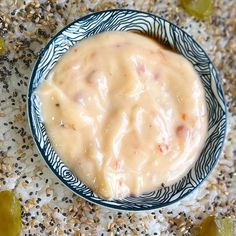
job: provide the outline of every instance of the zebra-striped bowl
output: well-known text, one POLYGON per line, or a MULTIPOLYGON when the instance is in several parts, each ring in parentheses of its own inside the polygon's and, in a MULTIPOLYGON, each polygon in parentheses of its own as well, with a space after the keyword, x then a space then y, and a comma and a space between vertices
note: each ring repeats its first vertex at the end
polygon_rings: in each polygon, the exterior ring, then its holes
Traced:
POLYGON ((48 43, 40 55, 35 65, 29 86, 28 93, 28 114, 29 122, 35 142, 43 158, 49 167, 60 180, 75 193, 89 201, 107 207, 120 210, 139 211, 149 210, 159 208, 173 203, 181 199, 189 194, 201 184, 211 171, 215 165, 221 153, 224 142, 226 131, 226 108, 223 90, 220 79, 214 66, 205 52, 188 34, 173 24, 157 16, 147 13, 131 10, 109 10, 107 11, 99 12, 80 18, 64 28, 48 43), (102 199, 95 194, 72 173, 56 153, 50 143, 40 112, 40 105, 38 97, 35 95, 35 91, 40 84, 46 79, 48 74, 62 55, 72 46, 84 39, 104 31, 135 31, 141 32, 158 39, 164 44, 170 46, 185 57, 191 62, 201 78, 205 90, 206 96, 207 106, 209 114, 207 140, 199 157, 192 169, 180 180, 171 186, 159 188, 156 191, 144 194, 138 197, 128 197, 122 200, 106 200, 102 199))

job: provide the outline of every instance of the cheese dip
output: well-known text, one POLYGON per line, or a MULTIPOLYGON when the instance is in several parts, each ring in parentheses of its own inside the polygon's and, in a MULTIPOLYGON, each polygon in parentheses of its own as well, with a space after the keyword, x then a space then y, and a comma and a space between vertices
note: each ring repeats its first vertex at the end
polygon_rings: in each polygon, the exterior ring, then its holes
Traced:
POLYGON ((136 196, 156 189, 163 184, 168 185, 176 182, 191 168, 201 152, 205 140, 208 122, 204 90, 200 80, 192 65, 182 56, 163 47, 156 41, 145 36, 129 32, 105 32, 84 40, 64 54, 37 90, 41 103, 41 112, 50 141, 60 157, 77 176, 99 196, 109 199, 119 199, 129 196, 136 196))

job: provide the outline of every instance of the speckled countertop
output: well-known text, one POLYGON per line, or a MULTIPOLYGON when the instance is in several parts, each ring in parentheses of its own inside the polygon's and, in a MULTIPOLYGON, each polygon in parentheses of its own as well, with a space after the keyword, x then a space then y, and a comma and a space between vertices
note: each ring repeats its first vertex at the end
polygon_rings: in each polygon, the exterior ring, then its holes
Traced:
POLYGON ((22 220, 23 226, 22 235, 177 235, 191 235, 192 225, 198 223, 209 214, 223 216, 231 216, 235 223, 236 206, 236 77, 236 5, 234 0, 215 0, 215 9, 212 17, 204 21, 198 21, 185 13, 174 0, 147 0, 143 1, 127 0, 110 1, 100 0, 69 1, 59 0, 43 1, 0 0, 0 33, 6 41, 7 50, 0 57, 0 190, 7 189, 12 189, 20 200, 22 207, 22 220), (184 200, 168 207, 151 212, 139 213, 121 213, 93 205, 76 196, 63 186, 49 170, 39 156, 32 139, 27 122, 26 113, 26 93, 31 71, 38 54, 49 39, 53 35, 67 24, 81 16, 92 12, 111 8, 128 8, 146 11, 162 16, 183 28, 195 38, 207 52, 220 72, 224 86, 229 114, 227 139, 223 153, 216 167, 208 179, 200 188, 184 200))

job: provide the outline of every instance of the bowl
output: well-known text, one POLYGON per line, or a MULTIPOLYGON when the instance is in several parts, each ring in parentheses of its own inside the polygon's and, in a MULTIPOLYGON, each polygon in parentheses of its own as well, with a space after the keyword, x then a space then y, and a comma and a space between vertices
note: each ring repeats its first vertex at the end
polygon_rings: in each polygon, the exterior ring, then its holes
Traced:
POLYGON ((226 131, 226 108, 223 90, 219 76, 214 66, 205 52, 193 38, 177 26, 160 17, 151 14, 133 10, 109 10, 91 14, 83 17, 71 23, 64 28, 48 43, 40 54, 33 70, 28 90, 28 118, 33 137, 37 147, 43 158, 48 166, 52 171, 68 188, 81 197, 93 203, 114 209, 130 211, 143 211, 155 209, 166 206, 175 202, 190 194, 194 190, 205 180, 214 167, 221 153, 223 147, 226 131), (105 31, 131 31, 140 32, 157 39, 167 46, 171 47, 190 61, 199 75, 205 90, 208 115, 208 129, 206 142, 196 162, 189 172, 181 179, 171 186, 159 188, 155 191, 136 197, 130 197, 120 200, 106 200, 99 197, 77 178, 63 162, 53 148, 48 137, 40 112, 40 102, 35 92, 38 86, 46 79, 48 74, 53 68, 62 55, 70 48, 84 39, 105 31))

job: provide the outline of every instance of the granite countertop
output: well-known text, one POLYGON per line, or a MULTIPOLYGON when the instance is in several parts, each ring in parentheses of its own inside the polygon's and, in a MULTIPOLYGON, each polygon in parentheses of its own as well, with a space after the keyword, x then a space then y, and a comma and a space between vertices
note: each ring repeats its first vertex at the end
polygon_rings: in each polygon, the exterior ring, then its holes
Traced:
POLYGON ((214 0, 215 8, 213 15, 205 21, 200 21, 188 15, 180 8, 175 0, 147 0, 143 1, 127 0, 110 1, 100 0, 69 1, 61 0, 38 0, 32 1, 10 0, 8 1, 0 1, 0 34, 5 40, 7 49, 0 56, 0 176, 0 190, 12 189, 21 202, 22 208, 22 220, 23 226, 22 235, 141 235, 191 235, 192 226, 198 223, 208 215, 231 216, 235 223, 236 210, 236 77, 236 9, 235 2, 231 0, 214 0), (209 55, 218 69, 222 79, 227 100, 228 112, 228 131, 224 151, 217 165, 208 179, 195 192, 176 204, 152 212, 136 213, 129 212, 125 213, 111 210, 91 204, 75 195, 58 181, 39 156, 31 136, 27 122, 26 110, 27 88, 32 68, 40 51, 51 37, 66 25, 81 16, 92 12, 112 8, 130 8, 154 13, 167 19, 183 28, 199 42, 209 55))

